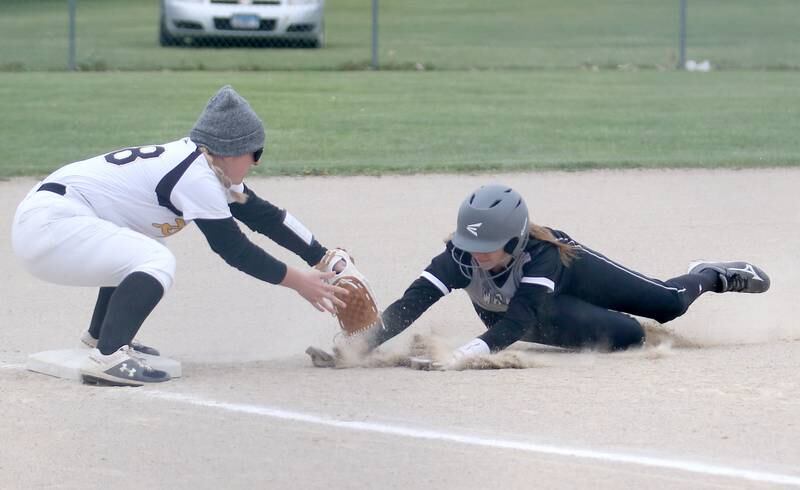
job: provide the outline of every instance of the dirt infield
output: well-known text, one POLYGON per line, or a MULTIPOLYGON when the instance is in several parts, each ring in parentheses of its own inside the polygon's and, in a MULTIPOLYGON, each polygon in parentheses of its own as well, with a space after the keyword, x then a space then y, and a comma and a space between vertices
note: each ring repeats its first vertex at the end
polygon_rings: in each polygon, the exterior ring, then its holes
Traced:
MULTIPOLYGON (((565 353, 523 343, 512 347, 527 369, 422 372, 401 368, 316 369, 303 352, 308 345, 330 347, 336 320, 313 309, 291 291, 263 284, 234 270, 213 254, 193 226, 167 241, 179 261, 176 282, 138 336, 183 363, 184 377, 159 386, 136 389, 93 388, 24 371, 28 353, 75 346, 90 317, 96 290, 51 286, 29 276, 11 255, 9 235, 14 208, 35 181, 25 178, 0 183, 0 226, 7 239, 0 241, 5 278, 0 286, 0 488, 199 488, 640 488, 760 488, 800 485, 800 328, 794 308, 800 293, 800 203, 800 169, 725 171, 611 171, 493 175, 253 179, 248 182, 263 197, 291 210, 326 245, 350 249, 384 306, 395 299, 441 249, 463 195, 484 182, 513 184, 526 197, 534 222, 561 228, 578 240, 645 274, 663 278, 681 273, 691 259, 750 259, 772 276, 772 289, 765 295, 706 295, 669 328, 683 340, 620 354, 565 353)), ((461 344, 483 330, 463 292, 444 298, 405 333, 385 345, 386 353, 402 353, 417 333, 449 348, 461 344)), ((253 240, 294 266, 302 262, 262 237, 253 240)))

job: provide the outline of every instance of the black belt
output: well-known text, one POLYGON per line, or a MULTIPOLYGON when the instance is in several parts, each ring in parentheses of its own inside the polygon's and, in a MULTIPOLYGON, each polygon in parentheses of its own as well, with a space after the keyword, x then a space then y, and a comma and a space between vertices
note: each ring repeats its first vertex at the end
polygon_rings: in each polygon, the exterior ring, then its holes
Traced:
POLYGON ((49 182, 41 185, 37 190, 37 192, 42 191, 47 191, 55 193, 64 196, 66 192, 66 188, 64 184, 49 182))

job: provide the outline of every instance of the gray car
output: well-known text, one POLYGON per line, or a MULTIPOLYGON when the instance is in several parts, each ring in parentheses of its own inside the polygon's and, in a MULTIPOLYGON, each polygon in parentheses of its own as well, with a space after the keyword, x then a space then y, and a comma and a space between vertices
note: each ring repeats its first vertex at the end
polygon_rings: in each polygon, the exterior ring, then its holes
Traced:
POLYGON ((177 46, 188 42, 217 46, 235 44, 293 45, 316 48, 323 47, 325 34, 323 16, 324 0, 162 0, 161 7, 159 42, 163 46, 177 46))

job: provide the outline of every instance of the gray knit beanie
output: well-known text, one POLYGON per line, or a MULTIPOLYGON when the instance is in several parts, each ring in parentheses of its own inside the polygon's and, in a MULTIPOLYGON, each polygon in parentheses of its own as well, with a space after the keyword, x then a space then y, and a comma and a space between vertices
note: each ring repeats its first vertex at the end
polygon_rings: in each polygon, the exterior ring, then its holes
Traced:
POLYGON ((265 139, 265 130, 262 122, 246 100, 242 97, 230 86, 226 85, 219 90, 210 100, 189 134, 191 140, 199 146, 205 146, 212 154, 222 156, 236 156, 254 152, 264 147, 265 139))

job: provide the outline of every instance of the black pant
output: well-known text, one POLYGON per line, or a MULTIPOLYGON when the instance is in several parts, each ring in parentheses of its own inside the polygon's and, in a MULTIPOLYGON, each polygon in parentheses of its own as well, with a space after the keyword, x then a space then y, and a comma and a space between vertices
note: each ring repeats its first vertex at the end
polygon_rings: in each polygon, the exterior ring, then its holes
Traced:
MULTIPOLYGON (((537 323, 528 330, 520 340, 569 348, 595 348, 605 350, 617 350, 640 345, 644 340, 644 331, 639 323, 629 314, 653 319, 661 323, 667 322, 685 313, 689 306, 701 293, 700 285, 704 284, 704 289, 712 289, 703 275, 683 275, 664 281, 647 277, 623 266, 590 249, 581 246, 577 257, 566 270, 558 291, 547 304, 544 311, 537 311, 537 323)), ((487 312, 480 312, 487 325, 497 320, 487 312)))

